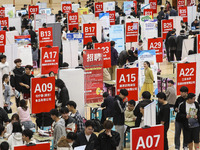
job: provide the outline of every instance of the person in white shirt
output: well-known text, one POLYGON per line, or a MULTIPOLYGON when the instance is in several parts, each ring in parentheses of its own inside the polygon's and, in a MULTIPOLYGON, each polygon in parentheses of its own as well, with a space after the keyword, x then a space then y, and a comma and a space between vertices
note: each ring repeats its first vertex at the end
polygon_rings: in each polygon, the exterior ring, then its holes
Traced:
POLYGON ((2 76, 5 74, 9 74, 10 76, 10 70, 8 62, 6 60, 6 55, 1 55, 0 58, 0 72, 2 76))
POLYGON ((149 104, 151 103, 147 101, 143 101, 142 103, 141 101, 140 108, 140 112, 142 113, 142 117, 140 121, 140 127, 143 127, 145 125, 144 122, 144 107, 145 107, 149 104))
POLYGON ((65 27, 62 27, 62 41, 66 41, 67 40, 66 36, 67 32, 67 26, 63 26, 65 27))

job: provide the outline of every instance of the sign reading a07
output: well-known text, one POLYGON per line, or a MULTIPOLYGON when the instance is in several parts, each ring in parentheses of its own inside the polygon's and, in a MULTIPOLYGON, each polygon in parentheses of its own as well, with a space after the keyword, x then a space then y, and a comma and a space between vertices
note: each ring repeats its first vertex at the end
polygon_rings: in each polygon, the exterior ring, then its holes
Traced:
POLYGON ((41 31, 40 34, 41 37, 50 37, 52 35, 51 31, 41 31))

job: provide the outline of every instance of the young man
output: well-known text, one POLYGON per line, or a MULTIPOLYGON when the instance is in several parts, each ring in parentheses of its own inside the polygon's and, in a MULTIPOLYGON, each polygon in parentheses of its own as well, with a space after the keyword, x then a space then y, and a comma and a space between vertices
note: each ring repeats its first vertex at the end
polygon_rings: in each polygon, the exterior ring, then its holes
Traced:
POLYGON ((174 61, 174 58, 176 54, 177 50, 176 36, 174 35, 176 35, 175 31, 172 31, 171 35, 168 40, 170 53, 170 61, 174 61))
POLYGON ((29 31, 25 28, 27 27, 23 25, 21 27, 22 31, 22 35, 29 35, 29 31))
POLYGON ((130 15, 134 17, 135 19, 136 17, 135 8, 133 7, 131 7, 131 11, 130 15))
POLYGON ((10 74, 10 70, 8 62, 6 60, 6 55, 0 55, 0 72, 2 77, 4 74, 10 74))
POLYGON ((18 93, 18 95, 15 95, 16 106, 19 107, 20 97, 20 92, 22 92, 22 88, 20 84, 19 83, 20 80, 25 71, 25 70, 22 66, 21 68, 21 64, 22 60, 20 59, 15 59, 14 63, 16 64, 15 68, 12 70, 10 82, 13 90, 15 93, 18 93))
POLYGON ((65 126, 65 122, 64 119, 60 118, 62 119, 59 118, 59 114, 58 110, 54 109, 53 108, 50 112, 51 116, 51 118, 55 121, 53 134, 54 140, 54 150, 58 149, 57 148, 57 143, 59 139, 63 136, 66 136, 65 126))
POLYGON ((73 132, 69 132, 67 135, 67 137, 64 136, 59 139, 61 140, 59 140, 57 145, 59 150, 62 150, 60 149, 65 150, 71 150, 72 148, 72 146, 71 146, 73 143, 77 138, 77 134, 73 132))
POLYGON ((170 107, 174 107, 176 100, 177 96, 176 95, 176 91, 174 87, 174 81, 173 80, 169 80, 168 83, 168 87, 166 91, 167 102, 169 103, 170 107))
POLYGON ((85 126, 85 130, 79 133, 78 132, 77 138, 73 144, 73 148, 80 146, 86 145, 86 146, 85 150, 95 150, 96 148, 95 149, 95 144, 97 140, 97 136, 93 133, 94 131, 94 124, 91 120, 87 120, 89 121, 86 121, 85 126))
POLYGON ((117 50, 113 47, 115 47, 115 42, 113 41, 111 41, 111 68, 109 68, 109 71, 111 76, 111 80, 115 80, 115 73, 118 61, 118 54, 117 50))
POLYGON ((120 94, 115 97, 114 106, 114 113, 113 122, 115 126, 116 130, 120 135, 120 143, 118 147, 116 148, 119 150, 123 150, 124 133, 124 128, 125 118, 124 114, 125 110, 125 106, 127 101, 126 97, 128 96, 128 91, 125 89, 121 89, 120 92, 120 94), (124 103, 123 101, 124 99, 124 103))
POLYGON ((166 97, 165 93, 161 92, 160 91, 157 95, 158 100, 161 105, 160 110, 158 114, 159 125, 160 124, 164 125, 164 150, 168 150, 168 145, 167 132, 169 128, 170 122, 170 107, 166 99, 166 97))
POLYGON ((200 117, 200 110, 199 105, 196 101, 195 103, 195 96, 197 96, 193 93, 189 93, 186 101, 185 101, 180 104, 179 109, 177 116, 177 120, 178 120, 183 124, 184 128, 183 130, 184 140, 185 143, 188 144, 189 150, 193 150, 193 143, 194 141, 194 146, 195 150, 199 150, 199 135, 200 117))
MULTIPOLYGON (((174 111, 177 112, 178 112, 178 108, 181 103, 186 101, 188 94, 188 88, 185 86, 183 86, 180 88, 180 92, 181 96, 177 98, 176 102, 174 106, 174 111)), ((180 137, 181 131, 183 128, 183 124, 177 120, 177 116, 176 115, 175 126, 175 149, 179 149, 178 150, 180 149, 180 137)), ((186 145, 183 139, 183 148, 188 146, 187 145, 187 143, 186 145)))
POLYGON ((120 136, 118 132, 110 130, 113 128, 113 122, 109 120, 106 120, 103 125, 104 125, 105 131, 99 134, 96 144, 97 148, 96 146, 96 150, 116 150, 116 149, 119 144, 120 140, 120 136))
POLYGON ((136 118, 134 115, 133 111, 134 111, 135 106, 136 102, 134 100, 130 100, 129 102, 128 100, 128 106, 125 112, 125 122, 135 122, 136 118))
POLYGON ((3 150, 9 150, 9 145, 7 141, 5 141, 0 144, 0 149, 3 150))
POLYGON ((32 131, 29 129, 24 129, 26 130, 22 131, 22 138, 24 142, 24 144, 28 144, 35 143, 35 141, 31 140, 33 136, 33 131, 32 131))
POLYGON ((79 114, 78 110, 76 110, 77 105, 74 101, 70 101, 67 103, 67 107, 71 113, 70 114, 71 117, 75 119, 77 127, 77 133, 78 133, 84 130, 84 125, 83 120, 80 113, 79 114))

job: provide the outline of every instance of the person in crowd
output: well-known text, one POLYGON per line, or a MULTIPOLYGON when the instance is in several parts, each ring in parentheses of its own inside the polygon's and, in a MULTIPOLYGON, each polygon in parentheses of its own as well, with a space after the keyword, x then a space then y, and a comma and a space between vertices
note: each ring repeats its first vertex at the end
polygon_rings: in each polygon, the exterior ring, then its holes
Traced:
POLYGON ((52 125, 53 121, 49 112, 44 112, 36 114, 36 121, 37 127, 40 127, 38 128, 43 129, 45 127, 50 127, 52 125))
POLYGON ((10 70, 8 62, 6 61, 7 59, 6 55, 0 55, 0 72, 2 76, 5 74, 9 74, 10 76, 10 70))
POLYGON ((57 143, 62 136, 66 136, 65 126, 65 122, 63 118, 59 118, 59 113, 57 109, 52 109, 50 112, 50 113, 52 120, 53 120, 55 121, 53 134, 54 142, 54 149, 57 149, 57 143))
POLYGON ((144 108, 152 102, 149 101, 142 101, 140 104, 139 108, 141 115, 141 117, 139 121, 138 120, 139 126, 140 127, 144 127, 145 126, 144 121, 144 108))
POLYGON ((72 145, 77 138, 77 134, 73 132, 69 132, 66 137, 64 136, 61 137, 58 142, 57 146, 57 150, 71 150, 72 149, 72 145))
POLYGON ((196 19, 192 22, 191 27, 195 27, 195 29, 199 29, 199 25, 200 26, 197 19, 196 19))
POLYGON ((140 98, 142 94, 144 91, 149 91, 151 94, 152 96, 154 91, 153 81, 154 83, 154 78, 153 73, 151 69, 150 63, 147 61, 145 61, 144 64, 144 69, 145 79, 140 92, 140 98))
POLYGON ((140 39, 138 43, 135 48, 135 50, 138 50, 136 51, 140 50, 144 50, 143 45, 143 41, 140 39))
MULTIPOLYGON (((24 30, 28 28, 28 24, 29 24, 29 16, 28 13, 27 14, 22 15, 22 26, 23 26, 23 28, 26 28, 24 30)), ((24 35, 28 35, 28 34, 24 34, 24 35)), ((28 33, 28 32, 25 32, 28 33)), ((23 34, 22 35, 23 35, 23 34)))
POLYGON ((61 23, 62 26, 64 26, 62 27, 67 26, 67 20, 68 22, 67 18, 67 14, 65 13, 64 12, 63 17, 61 23))
POLYGON ((105 129, 104 132, 100 133, 98 136, 98 138, 96 144, 96 150, 116 150, 118 145, 119 145, 120 139, 120 134, 117 132, 112 130, 113 126, 114 125, 112 121, 108 120, 106 120, 103 125, 105 129))
POLYGON ((62 65, 62 69, 68 69, 69 68, 69 64, 66 62, 65 61, 62 65))
POLYGON ((131 7, 131 11, 130 15, 134 17, 135 19, 136 17, 135 8, 133 7, 131 7))
POLYGON ((182 55, 182 50, 183 40, 188 38, 187 37, 185 34, 185 32, 186 31, 182 30, 180 32, 180 36, 179 34, 176 40, 177 47, 176 58, 177 56, 177 61, 183 60, 181 59, 182 55))
POLYGON ((128 61, 129 56, 130 57, 134 57, 134 54, 132 50, 127 50, 129 51, 124 50, 122 51, 121 51, 118 58, 119 66, 119 67, 123 67, 128 61))
POLYGON ((121 137, 119 145, 117 148, 119 150, 123 150, 124 129, 125 117, 124 113, 125 111, 126 102, 128 101, 126 97, 128 96, 128 91, 125 89, 121 89, 119 95, 115 96, 114 105, 114 113, 113 122, 115 126, 116 131, 120 134, 120 139, 121 137))
POLYGON ((157 18, 158 20, 162 20, 164 17, 164 10, 163 12, 164 8, 165 7, 160 7, 160 12, 158 14, 157 18))
POLYGON ((22 31, 22 35, 29 35, 29 32, 23 24, 21 27, 22 31))
POLYGON ((77 109, 76 110, 77 104, 73 101, 69 101, 67 104, 67 108, 68 108, 70 112, 70 116, 75 119, 77 127, 77 133, 78 133, 84 130, 84 126, 83 119, 81 115, 77 109))
POLYGON ((4 135, 6 131, 6 130, 4 126, 0 124, 0 144, 5 141, 7 141, 4 139, 4 135))
POLYGON ((177 40, 175 31, 172 31, 171 35, 168 40, 170 53, 170 59, 168 60, 173 61, 174 61, 174 56, 176 56, 177 48, 177 41, 175 40, 177 40))
POLYGON ((97 138, 96 134, 92 133, 94 132, 94 124, 91 120, 87 120, 85 123, 85 130, 77 134, 77 139, 75 140, 73 144, 73 148, 80 146, 82 146, 86 145, 86 146, 85 150, 92 150, 96 149, 95 144, 97 142, 97 138))
POLYGON ((31 119, 30 112, 25 100, 23 98, 20 102, 20 107, 17 108, 17 112, 19 116, 19 118, 21 122, 25 129, 30 129, 34 127, 35 126, 32 121, 31 119))
POLYGON ((28 31, 30 35, 31 39, 31 44, 36 44, 37 42, 37 35, 35 31, 34 31, 32 26, 31 25, 28 31))
POLYGON ((1 143, 0 146, 0 150, 9 150, 9 145, 7 141, 5 141, 1 143))
POLYGON ((161 92, 160 91, 157 95, 158 101, 161 105, 160 110, 158 113, 158 117, 159 123, 160 124, 164 125, 164 150, 168 150, 169 149, 168 145, 167 132, 169 128, 170 122, 170 107, 167 101, 165 93, 161 92))
POLYGON ((67 26, 63 26, 62 29, 62 41, 66 41, 67 40, 66 35, 67 37, 67 26))
MULTIPOLYGON (((174 111, 177 112, 178 112, 178 108, 180 104, 186 101, 188 94, 188 88, 186 86, 182 86, 180 89, 180 92, 181 96, 177 98, 177 99, 174 106, 174 111)), ((181 131, 183 128, 183 126, 182 122, 181 122, 177 119, 177 115, 176 117, 175 124, 175 149, 180 149, 180 137, 181 131)), ((184 141, 183 139, 183 148, 186 148, 187 146, 187 145, 184 141)))
POLYGON ((4 91, 3 94, 5 102, 4 104, 4 108, 7 113, 12 113, 11 104, 11 100, 10 102, 11 96, 11 92, 9 84, 9 75, 8 74, 4 74, 2 79, 3 83, 2 82, 4 91))
POLYGON ((200 110, 198 102, 195 101, 195 96, 197 96, 193 93, 189 93, 186 100, 182 103, 180 105, 178 109, 177 120, 183 124, 184 128, 183 130, 184 142, 188 145, 189 149, 189 150, 193 150, 193 141, 194 143, 194 149, 197 150, 199 149, 199 135, 200 117, 200 110))
POLYGON ((49 72, 49 77, 55 77, 55 73, 52 71, 49 72))
POLYGON ((113 41, 111 41, 111 68, 109 68, 109 71, 111 76, 111 80, 115 80, 115 72, 117 67, 118 57, 118 53, 116 49, 114 48, 115 46, 115 42, 113 41))
POLYGON ((11 150, 15 150, 14 149, 15 146, 19 146, 23 145, 22 134, 22 128, 20 122, 14 122, 13 125, 13 130, 11 135, 9 136, 8 141, 9 145, 11 150))
POLYGON ((166 10, 169 11, 171 7, 171 5, 169 1, 166 1, 166 10))
POLYGON ((176 11, 174 6, 173 6, 170 11, 170 16, 178 16, 177 11, 176 11))
POLYGON ((176 95, 176 91, 174 87, 174 81, 173 80, 169 80, 168 83, 168 87, 166 91, 166 96, 168 104, 169 102, 170 107, 173 107, 173 109, 176 101, 177 96, 176 95))
POLYGON ((16 66, 15 67, 12 71, 11 74, 10 83, 15 94, 15 98, 16 106, 19 107, 20 97, 20 92, 22 92, 22 88, 20 84, 19 83, 20 80, 25 71, 25 69, 21 66, 22 60, 20 59, 15 59, 14 62, 16 66))
POLYGON ((92 42, 89 42, 85 45, 84 50, 93 49, 93 45, 92 42))
POLYGON ((26 129, 22 131, 22 139, 25 145, 26 143, 26 145, 29 144, 35 144, 36 142, 33 138, 32 140, 33 135, 33 131, 29 129, 26 129))
POLYGON ((57 79, 55 83, 55 86, 61 91, 59 91, 56 103, 56 106, 60 108, 61 106, 61 108, 66 107, 67 103, 69 100, 69 95, 67 87, 66 87, 64 82, 60 79, 57 79))
POLYGON ((92 43, 95 44, 93 43, 98 43, 98 41, 96 37, 97 36, 92 36, 92 43))
POLYGON ((167 10, 164 10, 164 19, 168 20, 169 19, 169 15, 167 10))
POLYGON ((128 100, 128 105, 126 110, 125 111, 125 122, 135 122, 136 118, 136 116, 134 116, 134 110, 136 103, 134 100, 130 100, 129 102, 128 100))

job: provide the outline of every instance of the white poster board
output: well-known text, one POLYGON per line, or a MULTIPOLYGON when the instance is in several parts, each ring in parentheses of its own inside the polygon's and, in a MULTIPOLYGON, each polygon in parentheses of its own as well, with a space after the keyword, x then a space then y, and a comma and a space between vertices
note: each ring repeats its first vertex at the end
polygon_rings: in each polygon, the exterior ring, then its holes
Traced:
POLYGON ((36 3, 37 7, 38 5, 40 10, 42 8, 47 8, 47 3, 43 2, 41 3, 36 3))
POLYGON ((14 18, 9 18, 9 27, 15 26, 16 30, 16 32, 17 30, 20 35, 21 33, 21 17, 18 17, 14 18))
POLYGON ((55 23, 55 15, 47 15, 47 22, 46 20, 47 24, 50 23, 55 23))
POLYGON ((15 16, 15 7, 6 7, 5 10, 5 17, 14 18, 15 16))
POLYGON ((156 125, 156 101, 155 101, 151 103, 145 107, 144 108, 144 125, 146 125, 151 126, 156 125))
POLYGON ((43 23, 47 23, 47 15, 45 14, 36 14, 34 20, 34 29, 37 30, 42 27, 43 23))
POLYGON ((88 14, 86 15, 82 15, 80 16, 82 25, 86 23, 94 23, 95 21, 95 15, 93 14, 88 14))
POLYGON ((78 4, 72 4, 72 9, 74 12, 78 12, 78 8, 81 6, 78 4))
MULTIPOLYGON (((169 16, 169 19, 173 19, 173 26, 176 30, 176 35, 178 36, 179 35, 181 30, 182 30, 181 23, 182 17, 180 16, 169 16)), ((189 26, 190 26, 190 25, 189 24, 189 26)))
POLYGON ((15 42, 14 36, 18 36, 19 34, 19 32, 17 31, 7 31, 6 34, 6 45, 12 44, 16 43, 15 42))
POLYGON ((103 36, 102 36, 104 40, 109 40, 109 37, 107 36, 109 33, 110 22, 109 17, 109 13, 100 13, 99 15, 100 25, 101 23, 101 28, 103 28, 103 36))
POLYGON ((189 50, 193 50, 194 46, 194 39, 193 38, 191 39, 185 39, 183 40, 182 51, 182 60, 188 56, 188 54, 189 50))
POLYGON ((115 11, 115 2, 114 1, 112 2, 104 2, 103 4, 103 8, 104 12, 109 11, 115 11))
POLYGON ((22 17, 24 15, 27 14, 27 11, 25 10, 16 10, 16 17, 19 17, 19 14, 20 12, 22 17))
POLYGON ((197 10, 196 6, 188 6, 187 9, 188 23, 189 26, 191 27, 192 22, 196 19, 196 14, 197 14, 196 10, 197 10))
POLYGON ((142 13, 144 9, 150 9, 150 4, 148 3, 146 4, 141 4, 141 11, 142 13))
POLYGON ((10 70, 11 70, 15 67, 14 60, 17 59, 17 55, 18 45, 15 43, 11 44, 5 45, 5 54, 7 57, 7 61, 9 64, 10 70))
POLYGON ((17 51, 17 58, 20 58, 22 61, 22 66, 30 65, 33 66, 32 51, 31 46, 29 45, 25 45, 21 46, 18 46, 17 51))

